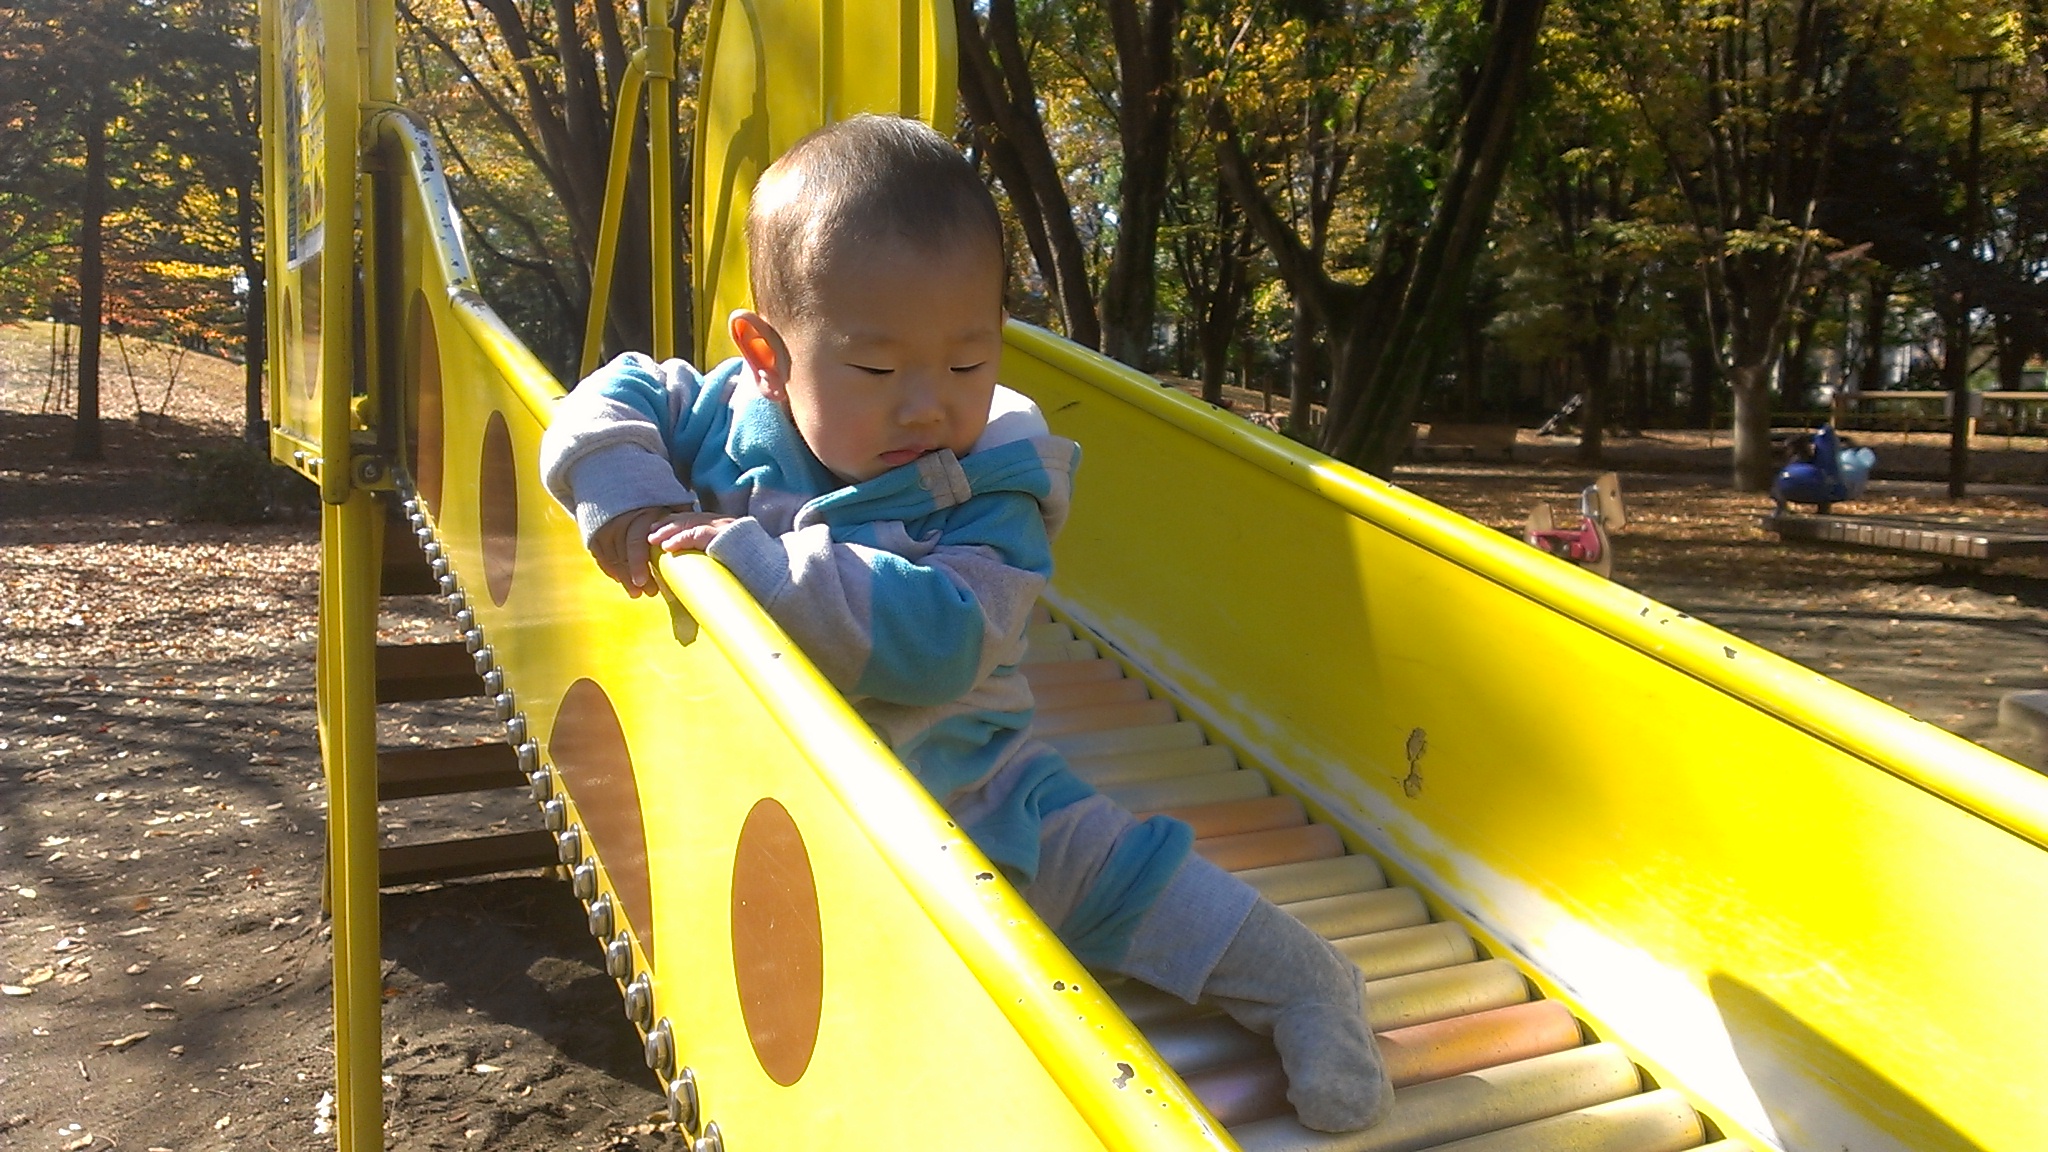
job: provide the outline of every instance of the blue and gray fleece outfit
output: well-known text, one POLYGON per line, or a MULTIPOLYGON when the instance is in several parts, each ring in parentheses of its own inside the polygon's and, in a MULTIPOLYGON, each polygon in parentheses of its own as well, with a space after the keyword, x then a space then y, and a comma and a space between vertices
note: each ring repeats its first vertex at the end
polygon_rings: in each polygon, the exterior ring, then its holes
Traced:
POLYGON ((575 515, 586 540, 616 515, 651 506, 694 507, 737 518, 707 548, 763 605, 1083 962, 1124 972, 1192 1001, 1257 900, 1252 889, 1192 853, 1189 826, 1164 816, 1137 821, 1074 774, 1055 750, 1030 735, 1033 695, 1019 670, 1028 616, 1051 572, 1050 540, 1067 516, 1078 445, 1052 434, 1030 400, 999 386, 985 433, 965 457, 942 449, 862 483, 845 485, 812 454, 782 407, 760 395, 737 358, 701 375, 687 363, 627 353, 596 372, 562 400, 542 443, 541 472, 549 492, 575 515))

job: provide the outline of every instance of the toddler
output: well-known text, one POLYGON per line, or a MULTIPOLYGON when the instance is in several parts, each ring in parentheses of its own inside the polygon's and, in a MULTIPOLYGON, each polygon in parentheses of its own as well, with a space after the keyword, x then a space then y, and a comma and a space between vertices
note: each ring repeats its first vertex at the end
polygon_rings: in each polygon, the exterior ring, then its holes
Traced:
POLYGON ((1005 271, 998 211, 976 172, 944 138, 914 120, 863 115, 808 135, 762 175, 746 221, 754 308, 733 313, 729 329, 741 355, 701 375, 687 363, 623 354, 564 398, 541 446, 546 487, 574 513, 595 561, 631 594, 651 594, 650 550, 706 552, 734 572, 1083 963, 1129 975, 1192 1002, 1205 995, 1246 1026, 1274 1038, 1301 1122, 1330 1132, 1365 1128, 1383 1115, 1393 1095, 1364 1015, 1362 974, 1324 940, 1193 851, 1189 826, 1164 816, 1137 821, 1074 774, 1055 750, 1031 737, 1032 694, 1019 670, 1028 615, 1051 574, 1050 540, 1065 520, 1079 447, 1052 434, 1031 401, 998 385, 1005 271))

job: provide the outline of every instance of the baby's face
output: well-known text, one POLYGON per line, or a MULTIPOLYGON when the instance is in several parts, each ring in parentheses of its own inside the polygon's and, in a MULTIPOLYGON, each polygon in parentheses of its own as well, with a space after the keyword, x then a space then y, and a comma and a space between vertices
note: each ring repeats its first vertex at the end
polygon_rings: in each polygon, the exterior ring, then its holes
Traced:
POLYGON ((788 353, 787 380, 770 397, 785 402, 808 447, 836 476, 849 482, 865 481, 943 447, 963 456, 980 436, 987 422, 1002 345, 1001 267, 996 253, 968 245, 933 254, 907 245, 876 245, 856 256, 832 262, 815 276, 811 313, 779 327, 788 353))

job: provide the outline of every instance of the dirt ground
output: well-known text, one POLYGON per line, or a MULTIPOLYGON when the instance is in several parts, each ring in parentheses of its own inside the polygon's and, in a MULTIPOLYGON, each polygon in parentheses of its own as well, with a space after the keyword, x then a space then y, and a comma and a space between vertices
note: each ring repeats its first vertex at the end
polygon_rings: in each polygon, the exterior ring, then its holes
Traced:
MULTIPOLYGON (((239 370, 216 364, 145 426, 111 401, 107 465, 68 462, 69 419, 38 413, 43 363, 0 342, 0 991, 0 1148, 217 1150, 331 1147, 332 1042, 327 928, 319 912, 323 803, 314 730, 313 661, 316 531, 309 519, 246 527, 178 523, 171 515, 179 450, 231 435, 239 416, 239 370)), ((387 1143, 394 1149, 615 1149, 683 1146, 647 1122, 660 1104, 576 903, 550 880, 533 878, 421 886, 385 897, 387 1143)), ((2048 685, 2048 563, 2006 563, 1987 575, 1947 578, 1930 562, 1781 546, 1754 527, 1761 501, 1733 495, 1705 474, 1630 471, 1624 479, 1634 524, 1619 541, 1616 578, 1970 738, 1993 744, 1998 693, 2048 685)), ((1567 465, 1442 462, 1403 470, 1400 483, 1495 526, 1517 525, 1537 497, 1568 506, 1589 474, 1567 465)), ((384 832, 393 843, 453 828, 530 826, 526 803, 459 797, 390 806, 384 832)), ((388 708, 382 740, 393 745, 494 739, 494 728, 458 706, 388 708)), ((439 635, 448 625, 428 600, 397 604, 384 623, 391 638, 439 635)), ((1868 506, 1898 511, 1951 508, 1913 488, 1891 488, 1868 506)), ((2021 494, 1977 498, 1970 509, 2039 517, 2040 503, 2021 494)))

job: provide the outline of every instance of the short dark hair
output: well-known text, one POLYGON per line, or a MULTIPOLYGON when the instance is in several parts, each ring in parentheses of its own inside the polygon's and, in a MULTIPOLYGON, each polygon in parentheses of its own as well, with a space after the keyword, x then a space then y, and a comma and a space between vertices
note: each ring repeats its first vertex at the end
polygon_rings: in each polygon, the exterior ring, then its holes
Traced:
POLYGON ((811 276, 840 250, 867 242, 908 242, 928 252, 964 243, 987 243, 1003 268, 1003 225, 992 196, 973 166, 948 140, 919 120, 865 113, 818 129, 802 138, 764 172, 750 201, 746 223, 750 282, 755 308, 774 321, 804 316, 815 303, 807 287, 811 276))

